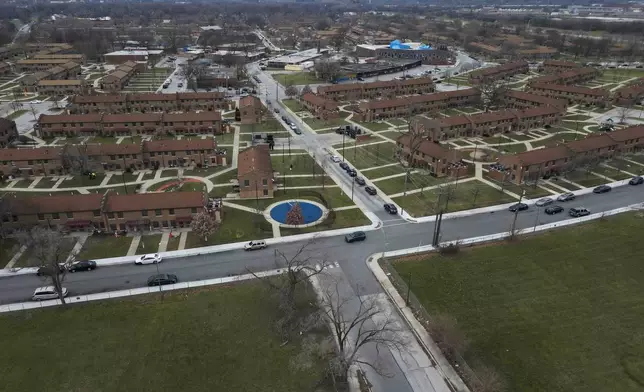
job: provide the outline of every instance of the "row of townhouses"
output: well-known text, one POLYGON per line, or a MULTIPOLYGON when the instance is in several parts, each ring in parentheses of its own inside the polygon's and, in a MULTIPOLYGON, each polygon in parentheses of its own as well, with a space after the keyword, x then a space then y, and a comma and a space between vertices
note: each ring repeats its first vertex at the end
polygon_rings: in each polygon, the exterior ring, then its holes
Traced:
POLYGON ((522 109, 511 109, 487 112, 469 115, 453 116, 443 118, 431 119, 422 115, 416 118, 427 139, 431 141, 442 141, 455 138, 491 136, 500 133, 519 132, 541 127, 549 127, 558 124, 565 110, 552 106, 542 106, 522 109))
POLYGON ((36 148, 22 148, 0 149, 0 176, 52 176, 76 173, 81 165, 84 172, 90 171, 100 173, 111 170, 128 170, 155 169, 169 167, 196 167, 226 165, 230 159, 224 152, 217 150, 216 141, 212 138, 196 139, 164 140, 157 140, 145 141, 139 144, 133 143, 109 144, 86 144, 42 147, 36 148))
POLYGON ((36 91, 40 81, 49 80, 59 81, 71 79, 77 79, 81 72, 81 68, 80 64, 73 62, 67 62, 60 65, 54 66, 41 71, 34 72, 24 77, 19 80, 20 86, 24 89, 30 91, 36 91))
POLYGON ((517 184, 534 182, 545 176, 560 175, 572 169, 595 164, 612 158, 620 154, 630 153, 640 151, 644 148, 644 126, 635 126, 607 133, 591 135, 585 138, 569 142, 553 147, 538 149, 516 154, 502 156, 495 167, 489 173, 492 177, 500 181, 510 181, 517 184))
POLYGON ((470 81, 474 84, 478 84, 508 78, 517 74, 524 74, 529 72, 529 66, 528 62, 522 60, 520 61, 511 62, 495 66, 481 69, 473 71, 468 74, 470 81))
POLYGON ((28 44, 14 45, 9 45, 0 47, 0 61, 11 60, 13 61, 21 58, 30 57, 35 55, 58 54, 72 53, 74 48, 70 45, 65 43, 26 43, 28 44))
POLYGON ((146 69, 146 64, 141 62, 128 61, 118 66, 109 74, 99 80, 99 85, 100 89, 109 92, 119 92, 127 85, 133 76, 146 69))
POLYGON ((6 118, 0 117, 0 148, 4 148, 8 146, 10 142, 14 140, 18 137, 18 133, 15 121, 6 118))
POLYGON ((550 98, 545 96, 516 90, 507 90, 502 97, 502 101, 505 106, 515 108, 529 108, 539 106, 550 106, 557 107, 565 111, 568 105, 567 100, 550 98))
POLYGON ((366 99, 389 98, 399 96, 418 94, 426 94, 435 92, 435 85, 430 77, 401 80, 379 81, 364 83, 354 83, 338 84, 326 86, 319 86, 316 93, 323 98, 330 99, 337 101, 353 101, 366 99))
POLYGON ((545 60, 541 66, 540 71, 547 74, 554 74, 562 72, 576 69, 582 67, 579 64, 571 61, 557 60, 545 60))
POLYGON ((109 113, 156 112, 196 111, 197 110, 204 111, 227 110, 234 108, 234 104, 225 98, 225 93, 219 92, 179 92, 175 93, 141 93, 86 95, 76 95, 70 100, 69 114, 109 113))
POLYGON ((615 104, 628 106, 636 104, 641 102, 644 98, 644 78, 640 78, 632 82, 628 85, 621 88, 615 91, 613 97, 615 104))
POLYGON ((529 91, 534 94, 540 95, 551 98, 565 100, 570 104, 580 104, 600 106, 604 106, 609 102, 610 94, 608 90, 601 89, 567 85, 563 84, 541 83, 532 83, 529 87, 529 91))
POLYGON ((203 112, 169 113, 84 114, 72 115, 67 114, 55 115, 41 115, 34 127, 38 137, 43 138, 89 136, 125 136, 152 135, 160 133, 169 134, 218 134, 227 130, 222 121, 220 111, 205 111, 203 112))
POLYGON ((18 197, 14 194, 5 194, 0 198, 0 202, 4 207, 1 214, 3 228, 10 231, 39 225, 71 231, 89 231, 96 229, 115 231, 120 230, 136 231, 156 229, 189 227, 194 215, 208 209, 208 199, 205 192, 150 193, 138 194, 117 194, 113 190, 99 193, 72 195, 62 195, 18 197))
POLYGON ((528 85, 548 83, 553 84, 567 85, 586 82, 594 79, 600 75, 600 71, 594 68, 584 67, 575 68, 554 74, 545 75, 530 79, 528 85))
POLYGON ((424 138, 420 139, 412 132, 401 135, 397 139, 398 154, 411 166, 426 169, 435 177, 443 177, 447 176, 458 177, 465 175, 468 169, 468 165, 463 161, 464 155, 459 150, 447 148, 437 143, 424 138))
POLYGON ((354 118, 358 121, 369 122, 388 118, 405 117, 422 113, 435 113, 449 108, 473 105, 479 103, 481 98, 480 90, 473 88, 464 89, 421 95, 417 95, 393 99, 374 100, 360 103, 355 111, 354 118))

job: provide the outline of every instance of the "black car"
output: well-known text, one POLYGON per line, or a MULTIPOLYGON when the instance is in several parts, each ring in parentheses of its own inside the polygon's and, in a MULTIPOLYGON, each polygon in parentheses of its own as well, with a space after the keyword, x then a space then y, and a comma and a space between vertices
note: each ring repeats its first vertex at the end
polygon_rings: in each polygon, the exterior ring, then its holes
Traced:
POLYGON ((147 283, 148 286, 156 286, 170 284, 174 284, 178 282, 178 279, 176 275, 172 274, 157 274, 159 275, 154 275, 149 277, 147 283))
POLYGON ((360 232, 355 232, 345 235, 345 242, 350 243, 358 241, 363 241, 366 239, 366 235, 364 232, 358 231, 360 232))
POLYGON ((370 186, 367 186, 364 188, 366 192, 370 195, 376 195, 377 193, 376 189, 370 186))
POLYGON ((355 177, 354 181, 358 184, 358 185, 363 186, 366 184, 365 180, 361 177, 355 177))
POLYGON ((275 113, 279 113, 279 109, 277 108, 275 108, 274 111, 275 113))
POLYGON ((302 131, 300 129, 296 128, 293 130, 297 135, 301 135, 302 133, 302 131))
POLYGON ((644 183, 644 177, 640 176, 636 176, 629 180, 629 184, 632 185, 638 185, 644 183))
POLYGON ((523 203, 518 203, 509 207, 509 211, 514 212, 527 210, 529 207, 527 204, 523 203))
POLYGON ((357 173, 355 169, 351 169, 347 171, 347 174, 351 176, 352 177, 357 177, 357 173))
POLYGON ((88 271, 89 271, 93 270, 97 268, 97 264, 95 261, 91 260, 82 260, 84 261, 80 261, 70 264, 72 265, 68 268, 69 272, 88 271))
POLYGON ((340 162, 339 165, 344 171, 345 169, 345 171, 350 169, 349 165, 345 162, 340 162))
POLYGON ((288 120, 286 116, 283 116, 281 117, 284 122, 287 123, 288 123, 288 120))
POLYGON ((394 204, 386 203, 388 204, 384 204, 384 209, 390 214, 397 214, 397 208, 394 204))
POLYGON ((609 192, 613 189, 610 186, 606 185, 601 185, 593 189, 593 193, 600 194, 609 192))
POLYGON ((545 213, 549 215, 552 215, 563 212, 564 210, 564 208, 558 205, 553 205, 555 206, 550 206, 545 209, 545 213))

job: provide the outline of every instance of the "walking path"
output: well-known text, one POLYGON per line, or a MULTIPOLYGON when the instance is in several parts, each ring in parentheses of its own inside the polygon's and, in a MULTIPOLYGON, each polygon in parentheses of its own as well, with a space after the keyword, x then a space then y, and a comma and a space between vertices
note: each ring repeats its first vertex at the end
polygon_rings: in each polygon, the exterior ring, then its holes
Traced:
POLYGON ((178 250, 182 250, 185 249, 186 242, 188 233, 187 231, 183 231, 180 236, 178 248, 178 250))
POLYGON ((139 235, 135 236, 134 236, 127 253, 127 256, 131 256, 135 255, 138 248, 139 244, 141 240, 141 236, 139 235))

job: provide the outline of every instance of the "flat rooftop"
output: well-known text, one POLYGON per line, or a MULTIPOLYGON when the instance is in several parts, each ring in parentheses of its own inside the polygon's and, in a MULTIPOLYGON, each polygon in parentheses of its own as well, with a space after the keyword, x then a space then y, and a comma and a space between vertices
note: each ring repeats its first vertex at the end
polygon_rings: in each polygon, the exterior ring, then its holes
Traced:
POLYGON ((273 59, 267 60, 270 62, 292 64, 298 64, 318 57, 328 52, 328 49, 322 49, 321 47, 320 52, 315 48, 303 51, 280 56, 273 59))
POLYGON ((416 63, 421 60, 399 60, 395 61, 389 60, 387 61, 380 61, 372 63, 346 64, 340 68, 345 71, 356 72, 370 72, 384 70, 397 67, 404 66, 416 63))

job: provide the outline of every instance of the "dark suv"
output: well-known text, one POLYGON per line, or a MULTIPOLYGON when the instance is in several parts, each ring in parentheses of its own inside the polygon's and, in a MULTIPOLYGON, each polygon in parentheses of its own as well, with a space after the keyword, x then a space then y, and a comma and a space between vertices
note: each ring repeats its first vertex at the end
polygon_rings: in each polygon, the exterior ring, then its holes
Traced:
POLYGON ((159 275, 154 275, 149 277, 147 284, 149 286, 156 286, 170 284, 174 284, 178 282, 178 279, 176 275, 172 274, 157 274, 159 275))
POLYGON ((377 193, 376 189, 370 186, 367 186, 364 188, 367 193, 372 196, 377 194, 377 193))
POLYGON ((529 207, 527 204, 523 203, 518 203, 509 207, 509 211, 514 212, 527 210, 529 207))
POLYGON ((95 261, 89 260, 82 260, 84 261, 79 261, 74 263, 68 268, 69 272, 88 271, 96 269, 97 265, 95 261))
POLYGON ((388 203, 386 204, 384 204, 384 209, 390 214, 396 214, 398 213, 397 208, 394 204, 388 203))
POLYGON ((366 235, 364 232, 358 231, 359 232, 355 232, 345 235, 345 242, 350 243, 358 241, 363 241, 366 239, 366 235))

